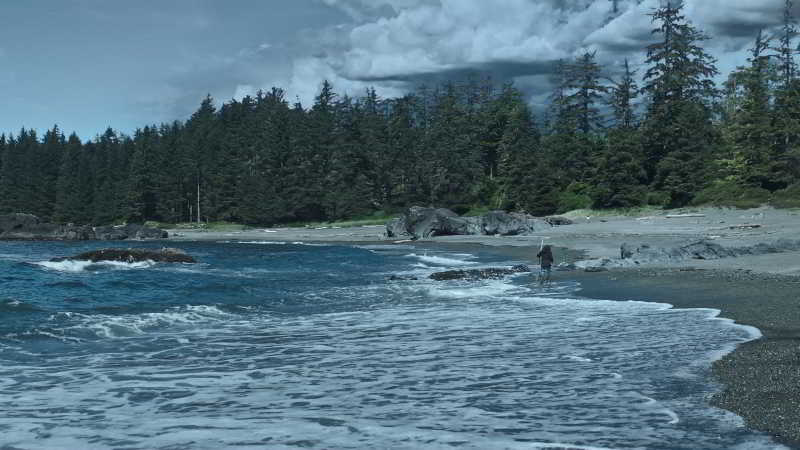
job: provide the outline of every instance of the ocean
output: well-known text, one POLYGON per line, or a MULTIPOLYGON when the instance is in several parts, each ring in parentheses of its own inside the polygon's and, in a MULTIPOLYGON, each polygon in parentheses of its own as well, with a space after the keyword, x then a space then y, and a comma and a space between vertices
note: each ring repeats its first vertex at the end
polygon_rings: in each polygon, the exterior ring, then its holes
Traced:
MULTIPOLYGON (((781 448, 763 434, 747 430, 738 416, 709 406, 708 399, 718 389, 710 373, 711 363, 742 342, 758 337, 758 331, 717 317, 717 310, 673 310, 670 305, 637 301, 610 301, 581 298, 580 285, 565 278, 543 289, 530 273, 501 280, 436 282, 426 278, 432 271, 518 264, 492 252, 457 253, 396 245, 328 245, 232 241, 224 242, 169 242, 199 259, 197 264, 47 262, 51 259, 109 245, 101 242, 0 242, 0 449, 219 449, 226 448, 403 449, 752 449, 781 448)), ((161 242, 132 242, 123 246, 161 248, 161 242)))

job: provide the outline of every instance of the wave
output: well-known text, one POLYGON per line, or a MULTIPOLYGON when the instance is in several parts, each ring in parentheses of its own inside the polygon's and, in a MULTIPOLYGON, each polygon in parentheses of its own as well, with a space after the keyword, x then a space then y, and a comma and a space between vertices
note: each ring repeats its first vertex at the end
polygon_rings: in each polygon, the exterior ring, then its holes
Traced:
POLYGON ((227 240, 225 241, 217 241, 218 243, 229 244, 237 244, 260 245, 296 245, 314 247, 325 247, 330 246, 330 244, 324 243, 308 243, 301 241, 260 241, 262 240, 255 241, 253 240, 249 241, 227 240))
POLYGON ((473 261, 468 261, 461 259, 450 258, 441 256, 431 256, 426 254, 418 255, 413 253, 406 256, 408 257, 416 258, 425 263, 443 266, 459 266, 474 265, 478 263, 473 261))
POLYGON ((142 335, 146 333, 165 329, 182 328, 188 325, 223 321, 238 317, 234 314, 228 313, 210 305, 188 305, 179 307, 170 308, 162 312, 123 315, 113 316, 101 314, 91 315, 73 312, 59 312, 50 319, 65 321, 68 325, 60 330, 65 334, 89 337, 108 338, 121 338, 142 335))
POLYGON ((36 312, 43 311, 42 309, 35 306, 16 299, 0 299, 0 312, 36 312))
POLYGON ((36 262, 32 264, 48 269, 61 272, 78 273, 88 271, 94 271, 106 269, 121 270, 142 269, 152 267, 158 263, 151 260, 131 263, 112 261, 103 261, 97 262, 78 260, 66 260, 57 262, 47 261, 36 262))

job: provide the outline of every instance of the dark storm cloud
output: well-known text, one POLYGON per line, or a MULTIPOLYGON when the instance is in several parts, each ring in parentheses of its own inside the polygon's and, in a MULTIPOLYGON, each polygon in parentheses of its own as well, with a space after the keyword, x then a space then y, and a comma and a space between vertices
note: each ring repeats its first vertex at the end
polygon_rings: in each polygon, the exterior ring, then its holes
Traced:
MULTIPOLYGON (((0 16, 5 19, 0 31, 0 97, 5 105, 0 111, 0 131, 18 130, 22 125, 43 129, 57 122, 66 130, 76 129, 86 138, 110 125, 128 132, 150 123, 187 118, 207 93, 221 102, 275 86, 285 88, 291 101, 296 97, 308 106, 324 78, 333 82, 337 92, 357 96, 373 85, 382 97, 401 95, 418 84, 486 74, 499 82, 512 81, 525 90, 532 103, 542 103, 552 88, 551 76, 558 59, 570 59, 586 51, 595 51, 608 76, 618 73, 624 58, 636 67, 642 63, 646 46, 653 41, 650 14, 663 0, 259 0, 220 1, 198 0, 111 2, 100 0, 44 0, 35 2, 0 2, 0 16)), ((705 46, 717 58, 723 75, 746 61, 746 51, 760 28, 772 33, 782 20, 783 0, 685 0, 685 15, 698 27, 713 37, 705 46)))

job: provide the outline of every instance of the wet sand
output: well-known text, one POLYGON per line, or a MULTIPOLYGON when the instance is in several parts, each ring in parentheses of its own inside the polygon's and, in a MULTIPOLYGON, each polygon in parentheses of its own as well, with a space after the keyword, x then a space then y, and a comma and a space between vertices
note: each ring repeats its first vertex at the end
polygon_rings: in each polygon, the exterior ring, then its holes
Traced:
MULTIPOLYGON (((800 450, 800 251, 713 260, 690 260, 633 269, 613 269, 607 272, 589 273, 576 271, 555 272, 553 277, 579 281, 582 287, 581 294, 589 298, 651 301, 669 303, 679 308, 713 308, 721 311, 720 316, 758 328, 764 337, 741 345, 713 365, 713 374, 721 384, 721 391, 710 400, 713 405, 732 411, 744 418, 748 427, 770 433, 779 442, 800 450)), ((673 247, 705 238, 726 247, 750 246, 763 242, 800 238, 800 211, 765 208, 746 210, 705 208, 679 211, 666 211, 643 217, 610 216, 606 217, 571 217, 575 224, 557 227, 545 227, 530 236, 448 236, 403 243, 422 248, 434 248, 464 251, 477 250, 501 253, 509 259, 536 264, 535 255, 542 242, 556 246, 556 263, 599 258, 618 258, 621 243, 673 247)), ((219 240, 390 244, 399 240, 385 238, 383 226, 347 228, 273 228, 224 233, 170 230, 171 240, 219 240)))

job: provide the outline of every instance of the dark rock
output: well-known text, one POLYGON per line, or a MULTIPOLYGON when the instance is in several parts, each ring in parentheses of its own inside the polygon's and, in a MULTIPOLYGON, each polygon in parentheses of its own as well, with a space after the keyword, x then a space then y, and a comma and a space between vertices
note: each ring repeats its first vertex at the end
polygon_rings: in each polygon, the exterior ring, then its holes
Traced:
POLYGON ((386 237, 405 237, 413 239, 452 235, 513 235, 528 234, 534 231, 535 219, 529 215, 499 211, 493 211, 479 217, 463 217, 447 209, 441 208, 426 208, 415 206, 410 208, 399 217, 388 222, 386 226, 386 237))
POLYGON ((752 246, 742 247, 724 247, 716 243, 703 240, 676 247, 666 248, 654 248, 644 244, 637 247, 624 243, 620 248, 620 258, 615 265, 620 266, 645 263, 654 264, 680 261, 692 259, 703 260, 713 260, 722 258, 785 252, 800 249, 800 240, 794 241, 787 239, 781 239, 773 243, 760 243, 752 246))
POLYGON ((543 220, 551 226, 571 225, 575 222, 565 217, 557 216, 552 216, 548 217, 545 217, 543 220))
POLYGON ((456 280, 462 279, 467 280, 494 279, 502 278, 505 276, 517 273, 530 272, 530 268, 525 265, 517 265, 510 268, 491 268, 460 270, 455 270, 432 273, 429 278, 437 281, 456 280))
POLYGON ((136 224, 131 224, 120 226, 95 227, 55 224, 43 222, 36 216, 28 214, 16 214, 0 215, 0 240, 90 240, 157 239, 168 238, 167 231, 136 224))
POLYGON ((499 235, 508 236, 529 234, 534 231, 535 225, 535 221, 534 217, 526 214, 514 213, 507 213, 503 211, 491 211, 480 218, 482 234, 489 235, 499 235))
POLYGON ((391 281, 410 281, 417 280, 419 279, 415 276, 409 276, 391 275, 388 279, 391 281))
POLYGON ((572 263, 563 262, 558 264, 558 265, 554 267, 554 270, 559 271, 573 271, 577 269, 577 266, 573 263, 572 263))
POLYGON ((602 266, 589 266, 591 267, 587 267, 583 270, 586 272, 604 272, 610 270, 606 267, 602 266))
POLYGON ((79 260, 95 262, 106 261, 127 262, 129 263, 147 261, 178 263, 196 263, 195 259, 182 250, 174 248, 163 248, 159 250, 145 249, 110 249, 103 249, 86 252, 71 257, 55 258, 50 261, 57 262, 68 260, 79 260))
POLYGON ((627 259, 632 257, 636 251, 636 249, 626 243, 623 243, 620 248, 620 259, 627 259))
POLYGON ((94 228, 96 239, 101 240, 152 239, 164 239, 168 238, 168 233, 163 230, 136 224, 128 224, 117 226, 103 226, 94 228))
POLYGON ((17 214, 0 215, 0 240, 82 240, 93 239, 94 235, 91 228, 85 226, 63 225, 44 223, 36 216, 28 214, 17 214))
POLYGON ((15 213, 11 214, 0 215, 0 233, 4 233, 10 231, 18 230, 31 227, 38 225, 40 221, 38 217, 30 214, 15 213))

